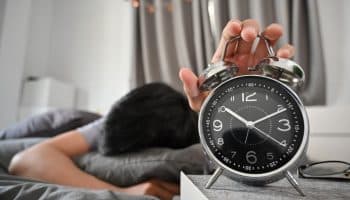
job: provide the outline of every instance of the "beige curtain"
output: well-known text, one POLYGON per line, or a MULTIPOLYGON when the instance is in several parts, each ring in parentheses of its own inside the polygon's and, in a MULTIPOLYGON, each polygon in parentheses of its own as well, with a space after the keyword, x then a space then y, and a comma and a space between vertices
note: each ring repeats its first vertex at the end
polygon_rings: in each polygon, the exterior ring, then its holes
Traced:
POLYGON ((133 88, 147 83, 158 81, 168 83, 180 91, 182 90, 181 82, 178 78, 179 67, 190 67, 198 74, 206 67, 211 58, 220 37, 221 31, 229 19, 238 19, 243 20, 249 18, 257 19, 263 27, 275 22, 284 25, 285 33, 277 46, 288 42, 296 46, 296 53, 294 60, 301 64, 306 73, 307 81, 302 96, 306 104, 325 104, 326 99, 325 84, 325 71, 319 23, 317 0, 243 0, 141 0, 139 5, 133 9, 134 36, 133 45, 133 65, 131 81, 133 88))

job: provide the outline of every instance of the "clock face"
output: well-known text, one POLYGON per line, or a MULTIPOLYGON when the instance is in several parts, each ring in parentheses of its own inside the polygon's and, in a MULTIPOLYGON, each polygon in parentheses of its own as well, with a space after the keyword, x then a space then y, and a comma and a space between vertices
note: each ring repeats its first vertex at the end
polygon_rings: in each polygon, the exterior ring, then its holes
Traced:
POLYGON ((215 90, 202 109, 200 116, 201 135, 211 152, 221 163, 234 170, 246 173, 251 173, 256 174, 269 172, 281 167, 293 158, 300 146, 302 142, 304 134, 304 120, 299 101, 295 97, 293 93, 283 85, 276 81, 268 78, 257 76, 242 76, 231 80, 223 84, 215 90))

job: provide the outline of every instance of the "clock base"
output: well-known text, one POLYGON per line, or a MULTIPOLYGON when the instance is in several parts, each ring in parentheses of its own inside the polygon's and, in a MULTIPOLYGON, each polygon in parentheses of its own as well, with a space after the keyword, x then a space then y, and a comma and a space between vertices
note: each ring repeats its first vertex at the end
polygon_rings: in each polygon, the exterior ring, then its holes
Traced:
MULTIPOLYGON (((289 182, 301 196, 306 196, 304 192, 301 189, 299 184, 290 172, 291 171, 286 171, 284 174, 286 178, 289 182)), ((223 168, 219 167, 218 167, 213 174, 209 179, 206 185, 205 186, 206 189, 210 189, 212 185, 213 185, 223 172, 224 171, 223 168)))

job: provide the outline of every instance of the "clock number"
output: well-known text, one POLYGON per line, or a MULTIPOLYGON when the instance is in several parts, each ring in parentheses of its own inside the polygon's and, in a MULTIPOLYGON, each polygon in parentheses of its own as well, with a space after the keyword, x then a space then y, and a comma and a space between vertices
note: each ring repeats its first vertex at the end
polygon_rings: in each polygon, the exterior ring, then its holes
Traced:
POLYGON ((268 95, 268 94, 265 94, 265 98, 267 102, 269 98, 268 95))
POLYGON ((277 104, 277 111, 280 111, 284 109, 284 107, 283 106, 279 104, 278 106, 277 104))
POLYGON ((224 142, 223 138, 218 138, 217 143, 217 144, 221 146, 225 143, 224 142))
POLYGON ((217 132, 222 130, 223 126, 222 122, 219 120, 214 120, 213 123, 213 127, 214 131, 218 131, 217 132))
POLYGON ((282 128, 278 126, 277 128, 280 132, 281 131, 285 132, 290 130, 291 128, 290 121, 287 119, 281 119, 277 122, 282 123, 283 128, 282 126, 282 128))
POLYGON ((273 160, 274 158, 273 153, 272 152, 268 152, 267 154, 266 152, 266 158, 269 160, 273 160))
POLYGON ((256 152, 252 151, 248 151, 246 155, 246 159, 249 164, 255 164, 257 161, 256 152))
POLYGON ((235 96, 233 94, 230 98, 230 101, 233 102, 235 101, 235 96))
POLYGON ((252 92, 254 93, 248 94, 246 97, 245 93, 242 93, 242 102, 255 102, 258 100, 256 98, 252 98, 256 95, 256 92, 252 92))
POLYGON ((234 158, 237 153, 236 151, 231 151, 231 158, 234 158))

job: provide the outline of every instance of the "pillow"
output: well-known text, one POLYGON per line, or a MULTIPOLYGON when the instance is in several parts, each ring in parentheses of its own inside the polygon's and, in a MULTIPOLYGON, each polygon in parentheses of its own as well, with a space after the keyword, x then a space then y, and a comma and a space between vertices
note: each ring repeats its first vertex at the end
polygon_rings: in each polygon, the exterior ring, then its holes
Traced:
POLYGON ((8 173, 8 167, 13 156, 17 153, 31 146, 44 140, 44 138, 28 138, 24 139, 13 139, 0 141, 0 167, 1 173, 8 173))
POLYGON ((8 128, 4 130, 0 130, 0 139, 9 139, 29 137, 50 137, 71 130, 75 129, 79 127, 87 124, 101 117, 101 116, 97 114, 84 111, 63 109, 57 109, 40 114, 35 115, 8 128))
MULTIPOLYGON (((137 152, 120 154, 115 156, 104 156, 95 152, 91 152, 76 158, 74 160, 81 169, 103 180, 122 187, 136 184, 152 178, 156 178, 168 181, 176 182, 179 181, 180 171, 191 174, 203 174, 207 168, 205 157, 200 144, 196 144, 183 149, 153 148, 137 152)), ((6 172, 12 157, 18 152, 30 146, 44 140, 41 138, 31 138, 29 139, 17 139, 0 141, 0 164, 2 168, 6 172)))
POLYGON ((145 181, 149 179, 154 178, 172 182, 179 182, 180 172, 182 171, 191 174, 202 174, 206 172, 208 168, 207 163, 202 148, 200 144, 195 144, 183 149, 155 148, 151 148, 136 152, 119 154, 115 156, 104 156, 98 153, 93 152, 75 159, 78 165, 85 171, 103 180, 119 186, 128 186, 145 181))

